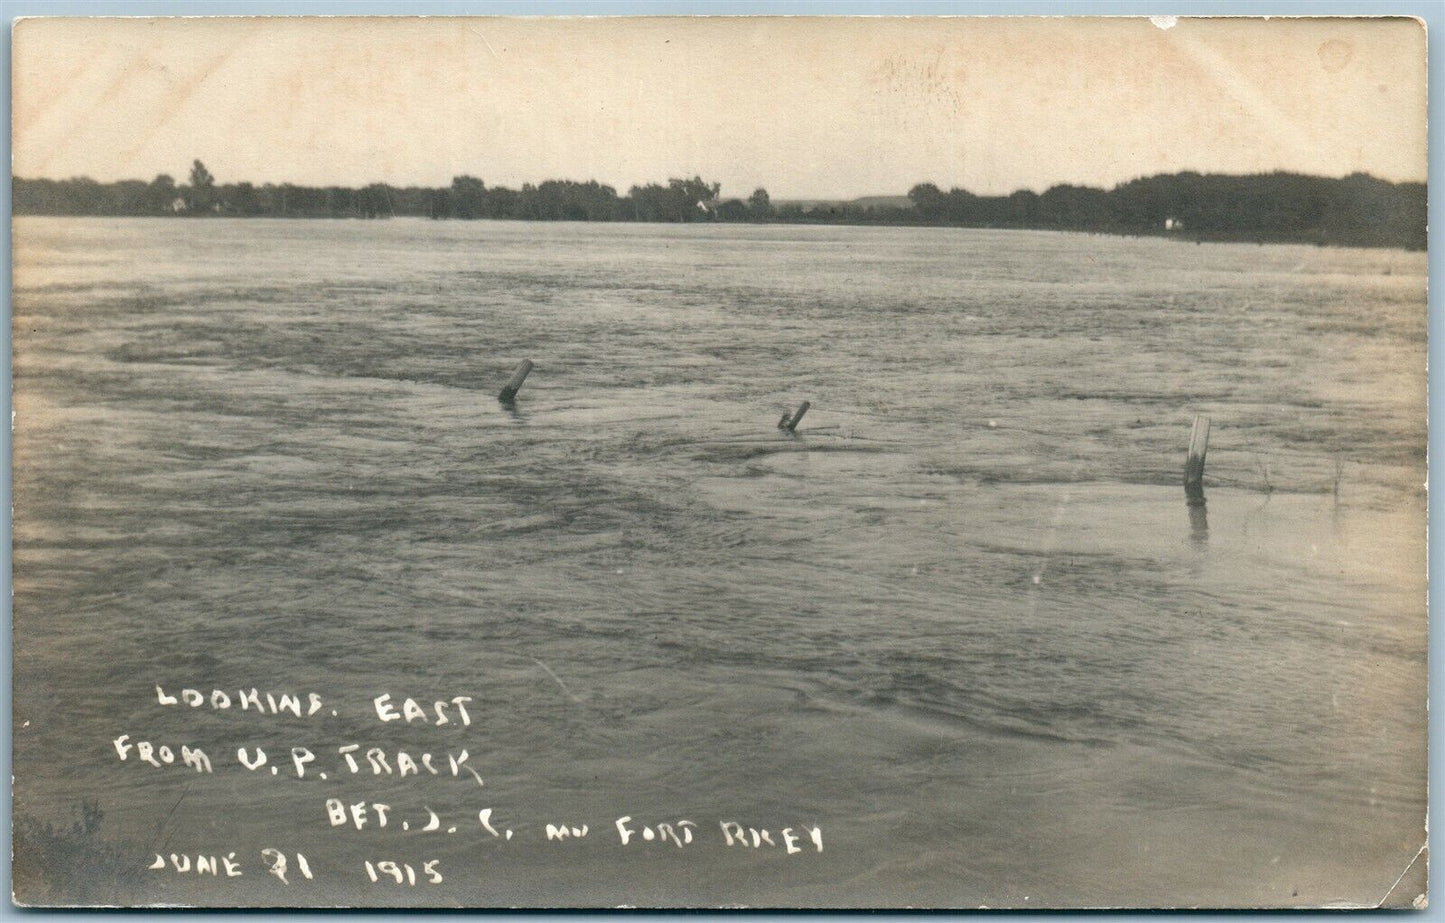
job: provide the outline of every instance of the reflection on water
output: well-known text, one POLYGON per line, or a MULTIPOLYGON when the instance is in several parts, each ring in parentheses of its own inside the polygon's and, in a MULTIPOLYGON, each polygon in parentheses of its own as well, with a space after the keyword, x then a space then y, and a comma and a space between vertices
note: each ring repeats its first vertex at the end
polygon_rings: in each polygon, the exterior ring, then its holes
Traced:
POLYGON ((150 900, 322 904, 357 900, 348 864, 363 846, 434 857, 452 871, 445 896, 399 892, 398 903, 1012 906, 1176 903, 1275 906, 1379 898, 1421 845, 1424 807, 1424 255, 944 229, 20 218, 15 224, 15 758, 17 814, 62 822, 81 799, 99 797, 109 838, 182 850, 285 844, 310 856, 319 884, 304 894, 146 877, 150 900), (417 786, 397 780, 279 782, 242 772, 195 780, 118 765, 107 742, 121 732, 209 747, 468 749, 486 787, 417 786), (604 839, 619 818, 822 828, 828 850, 810 858, 716 848, 666 859, 604 839), (235 716, 156 709, 152 684, 318 690, 339 712, 324 725, 238 725, 235 716), (472 820, 484 808, 520 834, 504 849, 474 823, 439 839, 337 838, 319 811, 331 795, 472 820), (474 696, 472 728, 412 728, 366 720, 372 696, 474 696), (1180 435, 1197 408, 1213 416, 1209 509, 1191 508, 1188 537, 1178 517, 1180 435), (586 823, 603 838, 561 849, 538 839, 545 822, 586 823), (513 407, 495 399, 522 357, 538 363, 513 407), (776 414, 806 399, 812 407, 795 437, 778 431, 776 414), (1350 460, 1337 505, 1335 458, 1350 460))

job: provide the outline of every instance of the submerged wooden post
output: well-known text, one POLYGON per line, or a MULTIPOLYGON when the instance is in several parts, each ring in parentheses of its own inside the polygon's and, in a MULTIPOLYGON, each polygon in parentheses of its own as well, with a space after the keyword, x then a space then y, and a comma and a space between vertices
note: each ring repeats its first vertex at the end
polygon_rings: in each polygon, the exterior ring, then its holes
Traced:
POLYGON ((514 400, 523 383, 533 367, 531 360, 523 360, 519 365, 511 378, 500 393, 499 398, 503 403, 508 403, 514 400))
POLYGON ((779 428, 788 432, 794 432, 796 427, 810 407, 810 402, 805 400, 801 403, 796 412, 791 415, 784 413, 778 424, 779 428))
POLYGON ((1184 484, 1188 503, 1192 506, 1203 506, 1205 501, 1202 483, 1210 429, 1210 419, 1204 415, 1196 415, 1193 425, 1184 474, 1184 484))
POLYGON ((1202 502, 1197 505, 1192 504, 1188 507, 1191 529, 1191 539, 1196 546, 1202 547, 1208 545, 1209 531, 1206 506, 1202 502))

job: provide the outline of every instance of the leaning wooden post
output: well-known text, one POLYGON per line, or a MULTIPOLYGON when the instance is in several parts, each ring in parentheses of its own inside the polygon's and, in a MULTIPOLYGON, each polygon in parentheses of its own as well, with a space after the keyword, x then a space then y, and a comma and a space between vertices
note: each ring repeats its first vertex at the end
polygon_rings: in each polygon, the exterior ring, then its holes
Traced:
POLYGON ((1210 419, 1204 415, 1196 415, 1192 429, 1185 469, 1184 482, 1188 504, 1192 506, 1203 506, 1205 501, 1202 483, 1210 429, 1210 419))
POLYGON ((796 412, 790 415, 785 412, 778 424, 779 428, 788 432, 794 432, 798 424, 811 406, 810 402, 805 400, 801 403, 796 412))
POLYGON ((533 362, 524 359, 519 365, 511 378, 500 393, 499 398, 505 404, 513 401, 525 380, 533 367, 533 362))

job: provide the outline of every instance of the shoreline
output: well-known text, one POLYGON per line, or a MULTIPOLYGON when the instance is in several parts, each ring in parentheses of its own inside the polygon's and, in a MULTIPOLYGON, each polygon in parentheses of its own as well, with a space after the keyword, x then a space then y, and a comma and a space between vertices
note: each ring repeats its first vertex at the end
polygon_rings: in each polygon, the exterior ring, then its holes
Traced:
POLYGON ((1264 245, 1299 245, 1326 248, 1389 249, 1411 252, 1427 252, 1427 246, 1389 240, 1321 239, 1319 232, 1294 234, 1283 233, 1207 232, 1110 228, 1079 228, 1017 225, 1003 226, 917 221, 798 220, 738 221, 715 220, 680 222, 668 221, 560 219, 501 217, 461 218, 438 218, 409 214, 369 217, 352 214, 125 214, 12 211, 11 218, 90 218, 199 221, 218 220, 343 221, 385 221, 394 219, 446 223, 457 222, 520 223, 600 225, 840 227, 884 228, 938 228, 943 229, 1066 233, 1128 238, 1154 238, 1184 244, 1226 243, 1264 245))

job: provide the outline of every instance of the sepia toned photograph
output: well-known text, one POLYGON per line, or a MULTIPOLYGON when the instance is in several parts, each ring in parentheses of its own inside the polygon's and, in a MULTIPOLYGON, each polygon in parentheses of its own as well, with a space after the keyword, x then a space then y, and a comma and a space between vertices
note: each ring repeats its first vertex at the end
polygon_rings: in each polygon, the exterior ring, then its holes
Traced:
POLYGON ((1427 898, 1427 477, 1426 26, 1408 17, 396 17, 34 17, 14 22, 12 44, 12 902, 23 907, 741 909, 1425 908, 1427 898))

